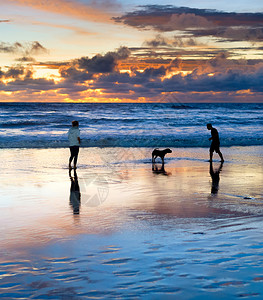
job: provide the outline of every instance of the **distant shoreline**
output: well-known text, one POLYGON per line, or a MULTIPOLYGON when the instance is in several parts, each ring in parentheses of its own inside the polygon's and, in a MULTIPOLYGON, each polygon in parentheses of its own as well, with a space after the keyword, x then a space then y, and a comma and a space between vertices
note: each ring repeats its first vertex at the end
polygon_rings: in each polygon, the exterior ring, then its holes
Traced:
POLYGON ((62 105, 69 104, 69 105, 76 104, 80 105, 91 104, 99 104, 99 105, 103 104, 107 105, 108 104, 117 104, 115 105, 124 104, 173 104, 197 104, 195 105, 204 104, 226 104, 230 105, 243 104, 249 104, 253 105, 254 104, 258 104, 263 105, 263 102, 236 102, 232 102, 230 103, 226 101, 227 102, 189 102, 191 101, 185 102, 180 102, 180 103, 175 101, 173 102, 168 101, 164 102, 165 101, 147 102, 120 102, 73 102, 75 101, 69 102, 40 102, 36 101, 28 102, 24 102, 14 101, 10 102, 6 101, 7 102, 0 102, 0 106, 2 104, 23 104, 21 105, 30 104, 48 104, 46 105, 55 104, 64 104, 62 105))

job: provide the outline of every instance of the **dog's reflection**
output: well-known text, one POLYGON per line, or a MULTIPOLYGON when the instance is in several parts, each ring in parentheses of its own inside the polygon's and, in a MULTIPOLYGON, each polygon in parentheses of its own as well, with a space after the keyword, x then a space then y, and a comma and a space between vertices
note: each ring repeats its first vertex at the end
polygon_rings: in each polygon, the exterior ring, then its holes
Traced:
POLYGON ((161 165, 161 167, 157 167, 159 166, 155 163, 152 163, 152 172, 155 174, 162 174, 168 176, 172 174, 168 172, 167 173, 164 167, 164 164, 161 165))
POLYGON ((70 206, 71 206, 73 210, 73 214, 79 214, 80 204, 81 195, 79 186, 77 174, 76 169, 74 169, 74 177, 72 177, 71 171, 72 173, 72 168, 69 172, 69 176, 71 181, 70 194, 70 206))
POLYGON ((211 189, 211 194, 217 194, 219 189, 219 185, 220 177, 219 175, 222 170, 223 164, 223 162, 222 161, 218 169, 214 169, 213 167, 213 163, 211 160, 210 165, 210 167, 209 172, 212 180, 211 189))

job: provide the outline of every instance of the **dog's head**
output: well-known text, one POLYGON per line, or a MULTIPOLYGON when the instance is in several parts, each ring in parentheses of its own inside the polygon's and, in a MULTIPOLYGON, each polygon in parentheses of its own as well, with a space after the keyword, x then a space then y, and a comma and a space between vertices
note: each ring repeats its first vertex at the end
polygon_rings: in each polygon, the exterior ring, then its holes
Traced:
POLYGON ((164 152, 168 153, 172 153, 172 150, 168 148, 164 150, 166 151, 164 152))

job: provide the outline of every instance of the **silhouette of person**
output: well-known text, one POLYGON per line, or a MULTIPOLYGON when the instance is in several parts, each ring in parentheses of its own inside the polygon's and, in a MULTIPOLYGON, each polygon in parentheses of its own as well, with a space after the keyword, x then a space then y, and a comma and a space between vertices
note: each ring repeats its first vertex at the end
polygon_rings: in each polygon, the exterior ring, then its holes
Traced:
POLYGON ((71 181, 70 194, 70 206, 71 206, 73 210, 73 214, 79 214, 80 203, 81 195, 78 180, 77 174, 75 168, 74 171, 74 176, 73 178, 71 174, 71 170, 70 168, 69 175, 71 181))
POLYGON ((212 180, 211 189, 211 194, 217 194, 219 189, 219 185, 220 177, 219 175, 222 170, 223 164, 222 160, 221 163, 218 169, 214 170, 213 166, 213 162, 211 160, 210 162, 210 168, 209 172, 212 180))
POLYGON ((80 142, 81 142, 80 138, 80 134, 79 125, 78 121, 72 121, 72 127, 69 129, 68 134, 69 143, 70 151, 69 165, 69 169, 71 169, 71 163, 74 158, 74 169, 78 168, 77 167, 77 162, 79 150, 80 142))
POLYGON ((210 152, 210 160, 209 160, 211 163, 213 156, 213 152, 215 151, 220 156, 221 160, 221 162, 224 162, 223 156, 220 150, 220 143, 219 136, 218 132, 216 128, 212 127, 212 124, 208 123, 207 125, 207 129, 210 130, 211 130, 211 138, 210 136, 209 140, 212 140, 209 152, 210 152))

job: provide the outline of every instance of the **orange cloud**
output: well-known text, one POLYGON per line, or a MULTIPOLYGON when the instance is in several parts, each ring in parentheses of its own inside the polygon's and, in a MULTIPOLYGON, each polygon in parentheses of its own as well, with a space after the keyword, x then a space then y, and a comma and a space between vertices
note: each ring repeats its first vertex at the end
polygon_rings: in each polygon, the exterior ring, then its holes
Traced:
POLYGON ((110 22, 110 19, 112 16, 101 9, 95 8, 91 6, 85 5, 81 3, 76 1, 64 0, 48 0, 44 1, 40 0, 10 0, 9 3, 17 4, 23 6, 28 6, 40 10, 58 14, 61 14, 86 20, 96 22, 110 22))
POLYGON ((86 35, 92 35, 96 34, 92 32, 84 29, 80 27, 67 25, 61 25, 52 23, 44 22, 34 22, 31 24, 35 25, 46 26, 48 27, 59 28, 67 30, 73 31, 77 34, 86 35))

